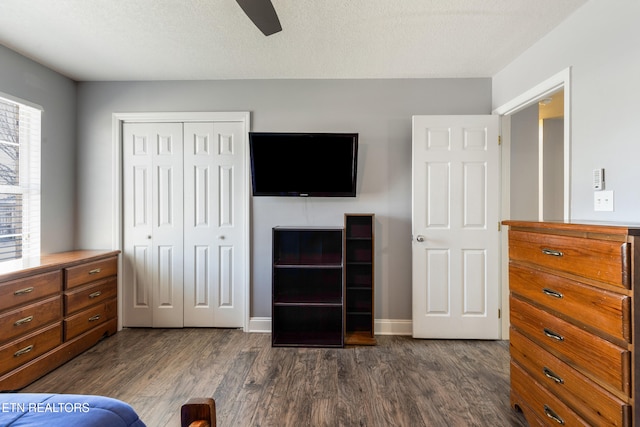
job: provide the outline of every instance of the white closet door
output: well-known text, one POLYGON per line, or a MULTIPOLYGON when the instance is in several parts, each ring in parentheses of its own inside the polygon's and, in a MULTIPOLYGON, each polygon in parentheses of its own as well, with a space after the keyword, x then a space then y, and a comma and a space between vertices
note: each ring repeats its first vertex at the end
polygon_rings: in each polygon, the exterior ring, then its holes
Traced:
POLYGON ((124 299, 123 312, 124 326, 183 327, 183 127, 181 123, 125 123, 123 127, 124 229, 124 299))
POLYGON ((184 326, 240 327, 243 323, 243 306, 244 290, 243 286, 244 246, 243 206, 245 190, 244 179, 244 122, 207 122, 203 123, 185 123, 185 203, 184 207, 185 217, 185 255, 184 260, 185 268, 184 293, 185 299, 184 326))

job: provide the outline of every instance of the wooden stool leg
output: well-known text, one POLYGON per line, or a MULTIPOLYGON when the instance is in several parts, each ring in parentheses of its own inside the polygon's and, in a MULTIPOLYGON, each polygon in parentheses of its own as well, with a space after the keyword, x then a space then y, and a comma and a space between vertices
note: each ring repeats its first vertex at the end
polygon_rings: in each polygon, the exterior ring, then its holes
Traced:
POLYGON ((211 398, 190 398, 181 408, 181 427, 216 427, 216 418, 215 401, 211 398))

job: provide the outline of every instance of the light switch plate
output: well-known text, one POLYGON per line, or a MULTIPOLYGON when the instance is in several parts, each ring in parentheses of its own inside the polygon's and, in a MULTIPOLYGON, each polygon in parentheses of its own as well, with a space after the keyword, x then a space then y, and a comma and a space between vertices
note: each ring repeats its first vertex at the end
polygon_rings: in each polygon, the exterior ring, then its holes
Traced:
POLYGON ((614 211, 614 196, 613 191, 595 191, 594 194, 594 210, 597 211, 610 211, 610 212, 614 211))

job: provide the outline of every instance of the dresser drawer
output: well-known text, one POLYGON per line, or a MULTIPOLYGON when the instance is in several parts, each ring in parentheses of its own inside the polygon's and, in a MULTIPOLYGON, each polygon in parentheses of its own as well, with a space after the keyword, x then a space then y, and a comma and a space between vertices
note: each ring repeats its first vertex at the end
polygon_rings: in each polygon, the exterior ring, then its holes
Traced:
POLYGON ((38 302, 0 315, 0 325, 4 325, 0 329, 0 344, 11 340, 52 322, 61 320, 62 316, 62 298, 57 294, 56 296, 38 302))
POLYGON ((116 300, 111 300, 93 307, 64 319, 64 340, 67 341, 99 325, 110 319, 115 318, 117 314, 117 307, 116 300))
POLYGON ((631 342, 631 298, 628 296, 585 285, 578 282, 540 271, 512 264, 509 269, 509 285, 512 292, 574 319, 593 328, 620 339, 631 342))
POLYGON ((510 334, 511 359, 524 369, 532 377, 559 398, 591 424, 601 426, 623 426, 630 425, 631 407, 627 404, 591 381, 579 372, 541 348, 512 328, 510 334))
POLYGON ((84 309, 92 305, 97 304, 116 297, 117 293, 117 279, 114 277, 108 279, 99 281, 82 287, 75 288, 64 293, 65 303, 65 316, 84 309))
POLYGON ((611 343, 550 314, 516 298, 510 297, 511 311, 511 325, 569 364, 595 377, 630 396, 630 351, 622 348, 611 343))
POLYGON ((590 426, 590 424, 573 411, 566 405, 538 383, 516 364, 512 362, 510 371, 511 377, 512 391, 518 394, 525 401, 528 406, 540 420, 546 420, 546 425, 551 426, 557 425, 574 426, 590 426))
POLYGON ((509 256, 511 260, 522 261, 573 274, 624 288, 630 288, 630 244, 617 241, 590 239, 511 230, 509 234, 509 256))
POLYGON ((65 269, 65 289, 69 289, 75 287, 97 280, 117 275, 117 257, 113 257, 106 259, 92 262, 68 268, 65 269))
POLYGON ((0 311, 20 306, 37 300, 44 297, 60 292, 62 288, 62 275, 60 271, 53 271, 53 272, 36 275, 21 279, 11 281, 0 284, 0 311))
POLYGON ((4 346, 0 347, 0 375, 20 366, 51 350, 61 344, 62 334, 61 321, 31 334, 4 346))

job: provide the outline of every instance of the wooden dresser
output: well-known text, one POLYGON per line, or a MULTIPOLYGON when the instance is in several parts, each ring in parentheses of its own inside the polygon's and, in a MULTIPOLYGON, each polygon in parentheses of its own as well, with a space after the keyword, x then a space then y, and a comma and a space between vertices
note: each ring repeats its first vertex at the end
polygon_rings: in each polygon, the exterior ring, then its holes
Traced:
POLYGON ((638 422, 638 367, 634 348, 640 324, 635 324, 635 291, 638 286, 638 263, 640 259, 636 246, 640 243, 640 227, 630 227, 612 224, 505 221, 509 228, 510 343, 511 355, 511 406, 522 411, 530 425, 552 425, 631 426, 638 422))
POLYGON ((0 274, 0 391, 18 390, 71 359, 95 344, 104 337, 117 332, 117 295, 118 251, 73 251, 44 256, 32 265, 9 272, 0 274))

